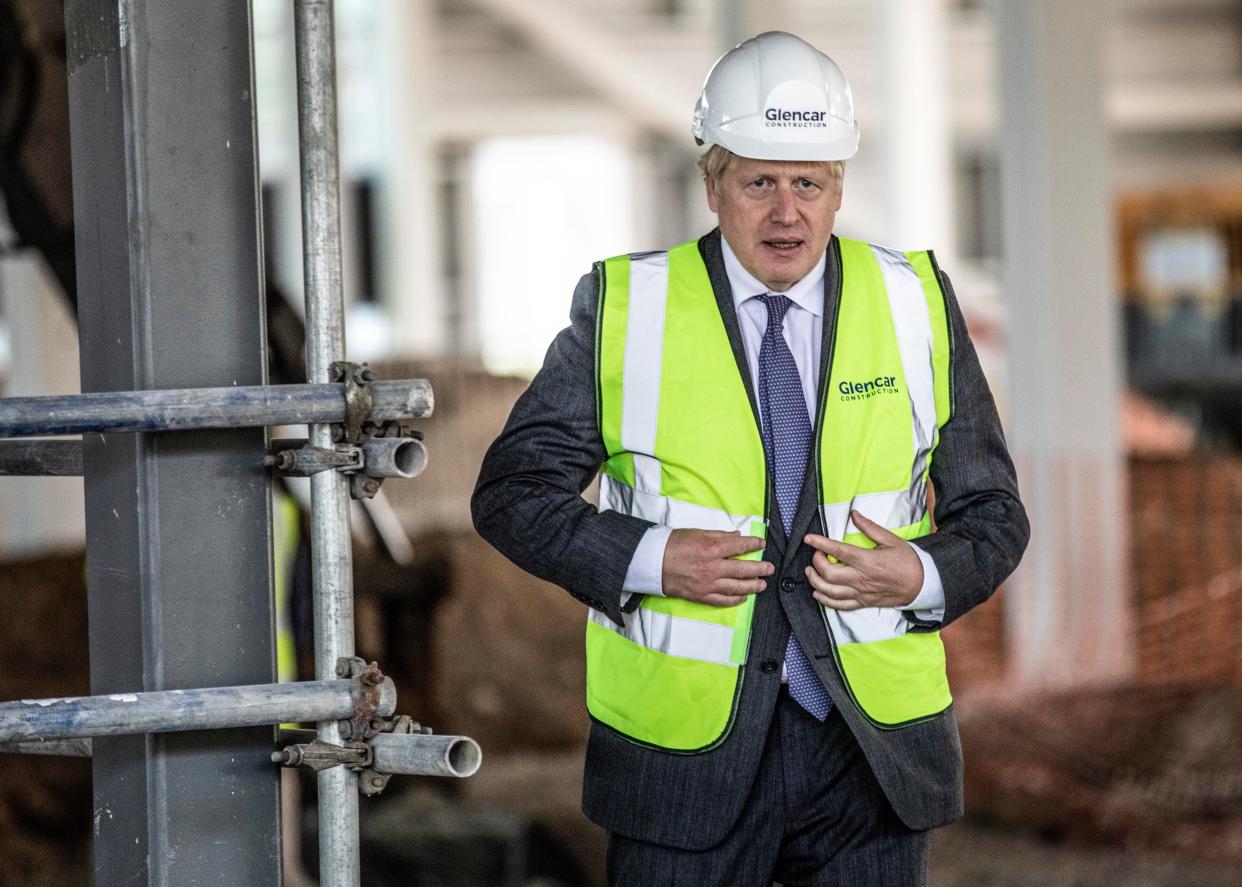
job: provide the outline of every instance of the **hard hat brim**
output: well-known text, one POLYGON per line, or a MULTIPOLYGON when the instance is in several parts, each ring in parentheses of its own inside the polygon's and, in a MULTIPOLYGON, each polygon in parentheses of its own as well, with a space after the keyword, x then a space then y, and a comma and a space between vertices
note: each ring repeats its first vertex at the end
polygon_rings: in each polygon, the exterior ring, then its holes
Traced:
POLYGON ((859 143, 859 128, 855 125, 835 138, 816 142, 776 141, 755 138, 736 132, 719 131, 707 126, 700 137, 705 144, 717 144, 738 156, 751 159, 813 162, 849 160, 856 155, 859 143))

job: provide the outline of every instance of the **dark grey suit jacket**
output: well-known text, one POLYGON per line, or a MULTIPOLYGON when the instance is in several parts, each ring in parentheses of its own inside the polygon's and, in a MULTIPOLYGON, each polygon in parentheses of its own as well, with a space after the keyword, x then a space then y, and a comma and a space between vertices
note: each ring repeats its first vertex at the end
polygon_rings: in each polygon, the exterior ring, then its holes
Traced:
MULTIPOLYGON (((772 515, 765 558, 778 567, 767 589, 758 595, 744 681, 734 726, 727 739, 709 752, 690 755, 665 753, 635 745, 602 724, 593 721, 587 752, 583 806, 587 815, 602 827, 637 839, 689 849, 707 849, 720 841, 737 819, 755 775, 779 689, 781 663, 791 625, 862 750, 898 816, 912 829, 943 825, 962 813, 962 758, 953 709, 930 721, 896 730, 878 729, 852 704, 837 669, 823 620, 803 574, 813 552, 804 544, 787 544, 779 517, 772 515)), ((598 282, 594 273, 583 276, 574 293, 570 326, 554 339, 542 368, 514 408, 506 426, 486 455, 472 502, 474 522, 480 534, 521 567, 564 588, 581 601, 620 619, 623 578, 648 522, 610 511, 599 513, 581 498, 606 456, 597 426, 594 351, 598 282)), ((1017 564, 1030 534, 996 410, 947 278, 942 277, 948 296, 952 340, 951 381, 954 406, 932 463, 937 532, 915 541, 933 558, 945 586, 945 625, 988 598, 1017 564)), ((698 241, 738 365, 754 405, 753 390, 721 252, 718 230, 698 241)), ((840 260, 834 237, 828 249, 820 385, 824 383, 840 286, 840 260)), ((810 470, 790 538, 821 531, 810 470)))

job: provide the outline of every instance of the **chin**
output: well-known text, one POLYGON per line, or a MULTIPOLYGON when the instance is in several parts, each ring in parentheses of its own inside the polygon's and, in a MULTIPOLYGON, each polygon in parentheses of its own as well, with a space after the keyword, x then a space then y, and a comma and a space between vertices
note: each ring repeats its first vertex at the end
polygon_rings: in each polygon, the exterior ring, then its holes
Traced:
POLYGON ((810 267, 803 267, 805 263, 788 261, 789 262, 771 262, 761 269, 763 273, 762 279, 772 285, 779 285, 783 288, 788 288, 800 280, 810 271, 810 267))

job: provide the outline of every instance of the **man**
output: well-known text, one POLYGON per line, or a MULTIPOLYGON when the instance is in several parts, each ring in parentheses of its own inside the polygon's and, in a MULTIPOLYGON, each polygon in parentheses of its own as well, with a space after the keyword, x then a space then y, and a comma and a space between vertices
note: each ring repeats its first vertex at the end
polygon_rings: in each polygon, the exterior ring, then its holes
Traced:
POLYGON ((833 236, 845 161, 859 140, 848 85, 833 61, 792 35, 767 32, 723 55, 707 78, 694 119, 709 208, 718 215, 719 229, 669 251, 607 259, 579 281, 570 320, 485 459, 472 505, 478 532, 523 568, 560 585, 587 604, 588 706, 592 719, 585 771, 584 811, 609 832, 608 881, 620 885, 908 885, 925 883, 930 829, 961 815, 962 767, 938 630, 987 597, 1018 562, 1029 532, 995 409, 950 287, 929 253, 899 253, 833 236), (598 513, 579 497, 598 470, 602 479, 598 513), (927 510, 927 480, 935 487, 935 531, 927 510))

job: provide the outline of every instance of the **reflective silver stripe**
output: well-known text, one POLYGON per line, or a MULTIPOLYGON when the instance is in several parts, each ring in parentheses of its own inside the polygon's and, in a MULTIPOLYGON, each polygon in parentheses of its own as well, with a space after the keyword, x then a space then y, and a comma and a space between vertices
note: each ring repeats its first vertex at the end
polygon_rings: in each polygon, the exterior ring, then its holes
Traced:
POLYGON ((658 252, 631 259, 628 311, 622 386, 621 444, 624 449, 634 454, 635 479, 639 489, 653 493, 660 493, 660 465, 654 458, 659 413, 669 262, 667 252, 658 252))
POLYGON ((724 511, 635 489, 607 475, 601 475, 600 507, 651 521, 657 524, 678 528, 689 528, 725 531, 739 531, 745 535, 751 535, 753 523, 766 523, 761 517, 752 515, 733 515, 724 511))
POLYGON ((826 535, 834 539, 842 539, 846 534, 861 532, 850 518, 850 509, 856 509, 870 519, 891 530, 909 526, 921 521, 926 511, 926 485, 920 476, 918 482, 912 488, 888 492, 861 494, 849 501, 821 504, 821 515, 826 535))
POLYGON ((904 374, 913 412, 913 449, 916 456, 916 475, 922 476, 937 430, 933 364, 932 359, 934 344, 930 318, 921 281, 904 254, 873 245, 871 248, 881 267, 899 347, 904 374))
POLYGON ((640 452, 632 452, 636 483, 637 489, 649 491, 650 495, 658 495, 662 487, 661 463, 653 456, 640 452))
POLYGON ((621 484, 602 472, 599 476, 600 485, 599 490, 599 503, 598 508, 600 512, 610 510, 625 514, 630 514, 627 506, 623 505, 621 499, 618 495, 618 488, 624 489, 625 485, 621 484))
POLYGON ((729 626, 674 616, 640 607, 633 612, 624 614, 624 625, 618 625, 607 616, 593 608, 589 610, 589 619, 599 625, 613 631, 642 646, 672 656, 736 667, 730 659, 734 629, 729 626))
POLYGON ((906 634, 910 626, 899 608, 873 608, 850 611, 840 611, 825 607, 821 607, 836 643, 840 646, 851 644, 889 640, 906 634))

